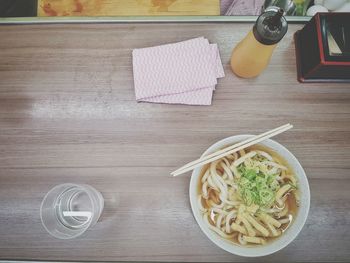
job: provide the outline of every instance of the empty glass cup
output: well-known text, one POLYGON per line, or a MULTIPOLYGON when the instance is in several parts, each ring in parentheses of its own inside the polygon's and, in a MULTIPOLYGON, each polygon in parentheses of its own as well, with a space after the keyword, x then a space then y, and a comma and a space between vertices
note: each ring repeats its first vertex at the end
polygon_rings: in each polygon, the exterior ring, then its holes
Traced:
POLYGON ((62 184, 56 186, 47 193, 42 202, 40 210, 41 221, 46 230, 54 237, 62 239, 69 239, 77 237, 84 233, 89 228, 96 224, 102 212, 104 205, 103 195, 94 188, 88 185, 82 184, 83 185, 73 184, 62 184))

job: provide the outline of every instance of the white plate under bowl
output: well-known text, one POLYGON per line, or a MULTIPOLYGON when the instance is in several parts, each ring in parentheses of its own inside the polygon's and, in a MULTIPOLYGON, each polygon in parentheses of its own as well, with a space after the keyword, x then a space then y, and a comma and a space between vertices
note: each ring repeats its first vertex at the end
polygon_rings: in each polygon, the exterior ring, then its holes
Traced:
MULTIPOLYGON (((304 171, 302 167, 294 155, 282 145, 272 140, 266 140, 258 144, 270 148, 283 157, 294 171, 298 181, 298 185, 300 193, 300 197, 301 203, 295 219, 291 226, 277 239, 262 246, 245 247, 234 244, 224 239, 208 228, 203 219, 197 203, 198 194, 198 186, 200 174, 202 167, 197 168, 193 171, 190 183, 190 202, 194 216, 201 229, 211 241, 221 248, 233 254, 248 257, 256 257, 268 255, 279 251, 293 241, 299 233, 304 225, 308 215, 310 204, 310 191, 308 181, 304 171)), ((212 145, 204 152, 202 156, 206 155, 226 146, 239 142, 252 137, 252 135, 238 135, 236 136, 228 137, 212 145)))

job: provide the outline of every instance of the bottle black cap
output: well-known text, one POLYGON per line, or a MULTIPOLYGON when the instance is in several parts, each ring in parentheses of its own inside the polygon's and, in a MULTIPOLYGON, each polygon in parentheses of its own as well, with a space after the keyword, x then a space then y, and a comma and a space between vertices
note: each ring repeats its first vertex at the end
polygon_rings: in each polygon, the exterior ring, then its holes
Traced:
POLYGON ((253 32, 256 39, 261 43, 267 45, 272 45, 277 43, 283 38, 286 33, 288 29, 288 23, 283 15, 284 13, 283 9, 278 9, 276 10, 271 10, 267 11, 260 15, 255 24, 253 28, 253 32))

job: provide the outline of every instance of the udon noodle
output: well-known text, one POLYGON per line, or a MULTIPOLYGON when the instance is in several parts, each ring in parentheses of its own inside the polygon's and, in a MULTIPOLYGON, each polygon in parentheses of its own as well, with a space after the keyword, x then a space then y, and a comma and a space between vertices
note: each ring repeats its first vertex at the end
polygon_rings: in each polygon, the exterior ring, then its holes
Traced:
POLYGON ((210 229, 223 238, 244 246, 249 245, 261 245, 281 235, 293 221, 299 203, 298 184, 296 177, 285 161, 274 152, 264 147, 255 146, 250 148, 243 150, 211 163, 202 169, 202 176, 200 180, 198 202, 204 221, 210 229))

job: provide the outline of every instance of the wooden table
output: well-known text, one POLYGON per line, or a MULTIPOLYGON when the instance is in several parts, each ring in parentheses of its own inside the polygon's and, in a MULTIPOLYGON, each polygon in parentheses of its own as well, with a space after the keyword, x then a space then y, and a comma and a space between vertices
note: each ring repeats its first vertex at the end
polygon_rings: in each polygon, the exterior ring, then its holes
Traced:
POLYGON ((188 197, 189 175, 173 178, 168 174, 171 170, 197 157, 211 144, 227 136, 238 134, 255 134, 288 122, 295 124, 295 129, 275 138, 298 157, 306 171, 311 187, 311 209, 306 225, 296 240, 280 252, 264 258, 264 261, 347 261, 350 257, 350 84, 299 84, 296 80, 293 34, 301 25, 291 25, 288 34, 275 51, 271 64, 264 74, 253 80, 238 79, 230 71, 228 64, 231 50, 250 28, 252 24, 108 24, 0 26, 0 259, 127 261, 262 261, 242 258, 225 252, 209 241, 200 230, 192 215, 188 197), (226 74, 219 82, 212 106, 201 107, 136 103, 133 88, 131 58, 131 49, 184 40, 205 35, 211 42, 219 44, 226 74), (105 208, 100 222, 83 236, 75 240, 63 241, 52 238, 41 225, 39 214, 40 203, 48 190, 58 184, 67 182, 88 183, 100 190, 105 198, 105 208))

